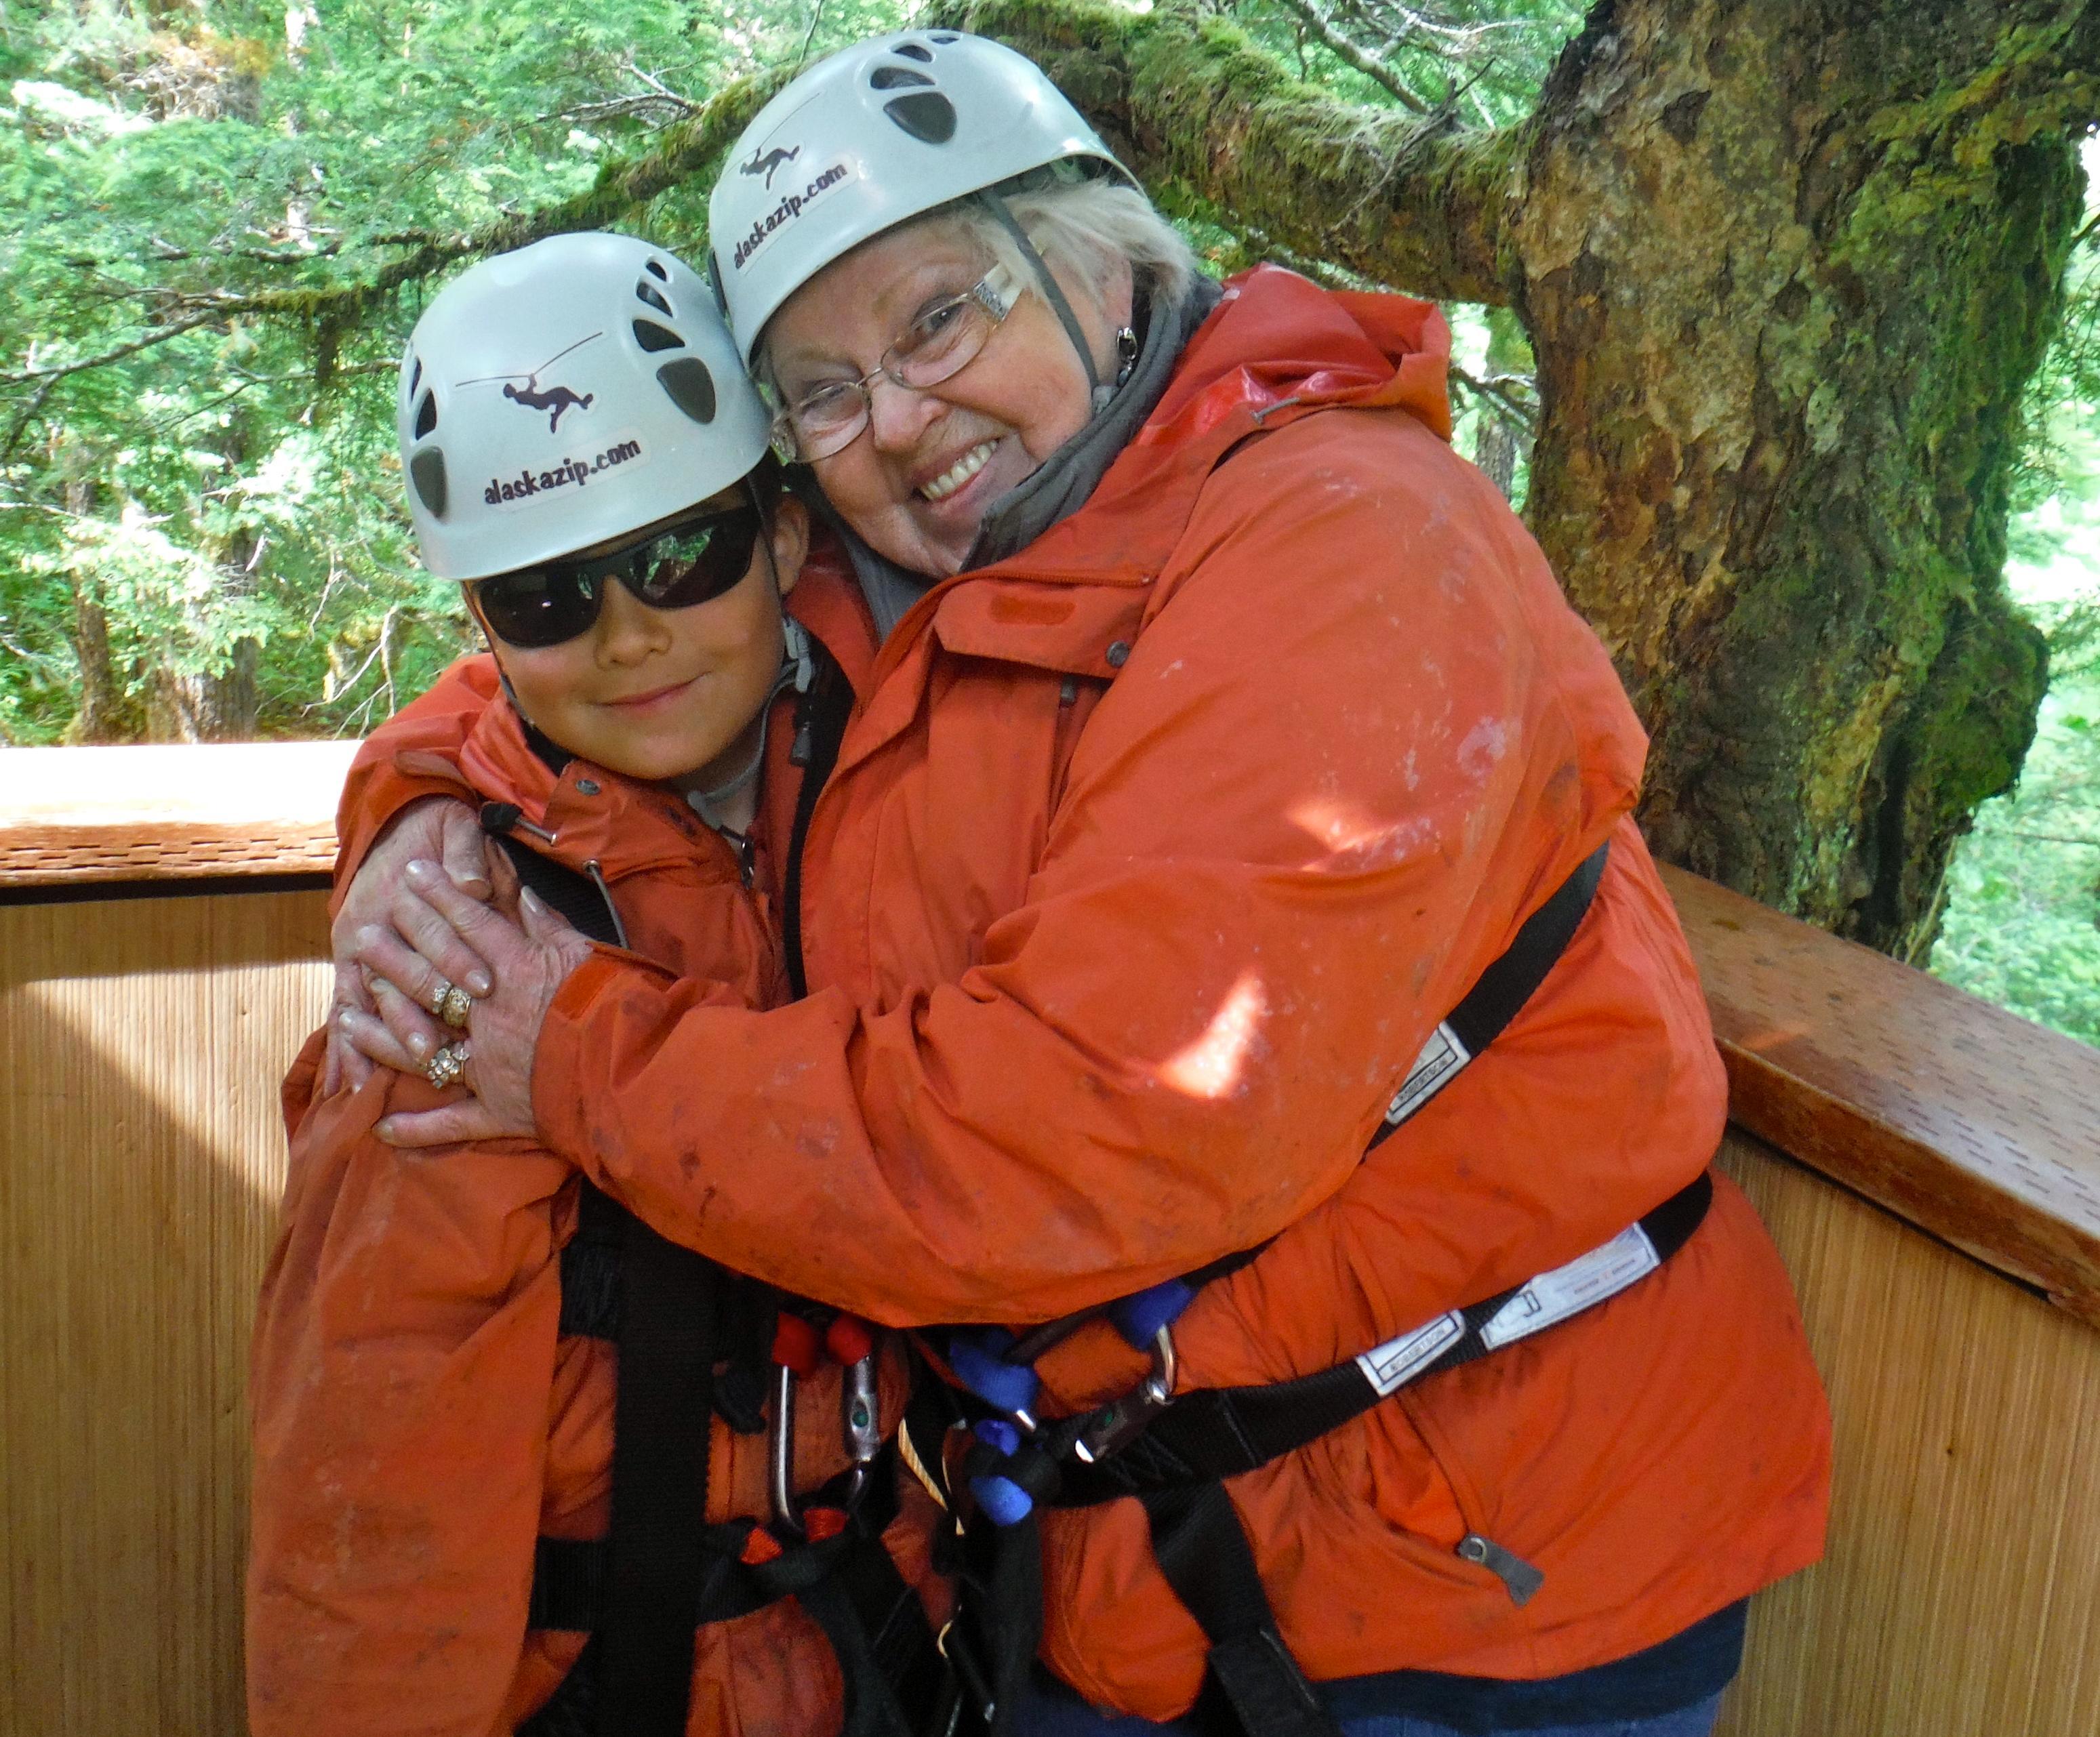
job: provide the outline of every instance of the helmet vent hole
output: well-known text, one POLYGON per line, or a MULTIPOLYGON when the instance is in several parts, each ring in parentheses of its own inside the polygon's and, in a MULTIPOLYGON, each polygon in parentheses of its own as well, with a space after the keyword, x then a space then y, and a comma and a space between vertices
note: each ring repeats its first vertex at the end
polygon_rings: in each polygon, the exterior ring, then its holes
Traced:
POLYGON ((674 311, 666 299, 653 285, 645 281, 637 284, 636 296, 645 303, 655 308, 668 316, 675 317, 674 311))
MULTIPOLYGON (((893 51, 901 56, 919 61, 923 64, 930 63, 933 59, 931 51, 921 44, 915 42, 906 42, 897 45, 893 51)), ((950 36, 933 37, 935 42, 952 42, 955 37, 950 36)))
POLYGON ((448 487, 446 470, 442 450, 433 446, 416 452, 410 460, 409 473, 416 493, 426 510, 435 518, 443 518, 448 504, 448 487))
POLYGON ((873 70, 869 81, 871 87, 877 90, 888 90, 902 87, 933 87, 934 81, 927 75, 907 68, 884 66, 873 70))
POLYGON ((696 357, 685 356, 664 364, 658 371, 658 381, 678 408, 695 422, 704 425, 712 423, 717 412, 717 398, 714 383, 708 367, 696 357))
POLYGON ((947 97, 936 91, 916 91, 890 99, 885 106, 885 112, 905 132, 926 143, 937 145, 946 143, 955 134, 957 120, 955 110, 947 97))
POLYGON ((661 281, 668 282, 668 271, 661 261, 652 258, 645 264, 645 271, 661 281))
POLYGON ((414 358, 412 363, 411 376, 407 390, 407 395, 411 400, 414 398, 421 381, 423 370, 420 358, 414 358))
POLYGON ((637 319, 633 324, 633 333, 637 342, 644 351, 652 353, 683 346, 684 340, 676 333, 653 321, 637 319))
POLYGON ((426 391, 418 406, 412 430, 413 438, 419 440, 426 438, 435 430, 438 421, 438 412, 434 393, 426 391))
POLYGON ((946 32, 930 34, 929 40, 937 44, 946 46, 960 39, 956 33, 946 32))

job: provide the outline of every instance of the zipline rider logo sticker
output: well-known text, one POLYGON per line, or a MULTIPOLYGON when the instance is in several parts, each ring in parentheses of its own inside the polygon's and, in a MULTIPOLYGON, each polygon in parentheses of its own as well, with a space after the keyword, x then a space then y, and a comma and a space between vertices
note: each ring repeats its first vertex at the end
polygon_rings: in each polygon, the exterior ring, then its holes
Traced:
MULTIPOLYGON (((591 478, 612 469, 642 461, 646 456, 638 435, 629 430, 601 438, 603 443, 597 452, 565 456, 551 466, 523 465, 514 476, 492 478, 483 490, 483 501, 489 506, 508 507, 536 502, 545 496, 586 487, 591 478)), ((549 434, 558 434, 563 417, 589 412, 597 396, 558 383, 542 385, 540 377, 567 356, 605 335, 598 331, 570 345, 528 373, 483 377, 457 383, 456 390, 477 385, 502 383, 503 397, 532 415, 547 414, 549 434)))
MULTIPOLYGON (((734 267, 743 270, 781 230, 797 218, 821 196, 854 177, 850 161, 842 159, 814 175, 797 191, 787 192, 778 205, 752 224, 749 231, 736 240, 730 253, 734 267)), ((792 161, 801 147, 791 150, 757 153, 749 163, 740 166, 746 174, 765 173, 769 188, 773 173, 792 161)))

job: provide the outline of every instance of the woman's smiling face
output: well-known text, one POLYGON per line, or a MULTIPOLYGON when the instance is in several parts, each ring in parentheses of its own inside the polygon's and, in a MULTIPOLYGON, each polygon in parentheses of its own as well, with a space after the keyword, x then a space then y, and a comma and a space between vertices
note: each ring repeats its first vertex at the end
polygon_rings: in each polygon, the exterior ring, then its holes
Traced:
MULTIPOLYGON (((847 447, 811 467, 832 507, 871 548, 908 570, 939 578, 960 571, 990 505, 1030 474, 1091 418, 1089 384, 1080 359, 1055 313, 1031 282, 975 358, 951 378, 917 390, 883 376, 869 383, 869 426, 847 447)), ((935 303, 967 292, 993 262, 964 224, 937 218, 880 235, 826 268, 790 298, 768 326, 764 343, 772 377, 790 404, 823 386, 867 376, 910 324, 935 303)), ((1128 279, 1105 302, 1061 270, 1055 274, 1089 340, 1098 372, 1113 373, 1114 332, 1128 319, 1128 279)))

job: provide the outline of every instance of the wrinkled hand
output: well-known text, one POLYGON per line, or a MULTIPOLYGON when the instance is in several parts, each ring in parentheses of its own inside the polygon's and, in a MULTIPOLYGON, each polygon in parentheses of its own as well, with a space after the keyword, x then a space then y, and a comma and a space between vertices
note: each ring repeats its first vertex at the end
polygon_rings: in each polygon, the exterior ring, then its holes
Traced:
MULTIPOLYGON (((349 1039, 345 1016, 353 1014, 371 1018, 381 1010, 357 954, 365 934, 389 921, 408 863, 419 859, 442 862, 455 884, 471 898, 486 900, 492 893, 488 845, 473 808, 447 797, 426 797, 408 805, 380 836, 351 880, 330 931, 334 980, 329 1021, 323 1083, 324 1094, 361 1085, 372 1075, 374 1059, 349 1039)), ((447 925, 439 922, 430 939, 440 943, 429 978, 441 972, 474 995, 486 994, 491 981, 485 966, 447 925)), ((405 946, 386 958, 406 974, 399 981, 412 994, 423 991, 425 977, 411 973, 408 961, 422 962, 405 946)))
POLYGON ((381 1120, 376 1131, 390 1144, 410 1147, 533 1134, 531 1074, 540 1033, 562 983, 592 952, 587 939, 527 889, 518 902, 519 923, 460 891, 435 862, 421 859, 409 864, 391 914, 392 931, 377 935, 355 956, 375 975, 379 1018, 347 1011, 338 1023, 343 1034, 371 1060, 417 1072, 439 1043, 460 1035, 438 1025, 379 972, 379 960, 391 960, 400 947, 397 935, 430 933, 433 924, 446 928, 487 963, 494 977, 491 992, 474 1002, 465 1032, 470 1053, 462 1082, 474 1096, 427 1112, 397 1113, 381 1120))

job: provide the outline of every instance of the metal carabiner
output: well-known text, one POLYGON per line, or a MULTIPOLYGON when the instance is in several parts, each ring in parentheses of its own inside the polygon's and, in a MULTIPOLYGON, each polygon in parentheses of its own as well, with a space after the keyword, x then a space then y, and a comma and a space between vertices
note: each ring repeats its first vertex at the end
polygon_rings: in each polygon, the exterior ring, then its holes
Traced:
POLYGON ((1172 1399, 1177 1373, 1177 1363, 1169 1325, 1160 1326, 1152 1342, 1153 1369, 1145 1379, 1128 1392, 1096 1413, 1074 1444, 1074 1453, 1082 1462, 1091 1465, 1112 1456, 1139 1436, 1172 1399))
POLYGON ((774 1526, 794 1536, 804 1536, 804 1528, 793 1492, 794 1430, 796 1404, 795 1370, 786 1364, 775 1364, 774 1391, 768 1422, 767 1453, 769 1498, 774 1526))
POLYGON ((843 1369, 840 1392, 842 1445, 852 1469, 845 1501, 849 1507, 857 1500, 865 1484, 867 1467, 880 1454, 882 1439, 876 1353, 872 1351, 843 1369))

